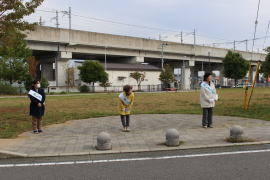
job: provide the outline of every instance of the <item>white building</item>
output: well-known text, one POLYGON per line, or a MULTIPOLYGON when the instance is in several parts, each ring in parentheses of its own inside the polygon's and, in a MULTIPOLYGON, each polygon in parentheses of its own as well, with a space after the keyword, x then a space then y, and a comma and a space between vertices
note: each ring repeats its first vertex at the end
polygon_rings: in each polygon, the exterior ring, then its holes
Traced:
MULTIPOLYGON (((130 77, 130 73, 138 71, 139 72, 144 74, 145 76, 144 81, 141 82, 141 90, 146 91, 155 91, 159 88, 161 88, 161 83, 159 79, 159 74, 160 76, 161 69, 155 66, 147 64, 143 64, 129 63, 131 64, 123 63, 107 63, 106 68, 106 72, 108 73, 109 79, 110 84, 111 82, 111 87, 106 88, 109 91, 122 91, 123 86, 128 84, 129 85, 133 86, 133 89, 136 90, 138 89, 137 81, 134 79, 130 77)), ((79 71, 78 67, 80 66, 83 61, 78 60, 80 61, 75 60, 75 75, 74 73, 75 79, 75 86, 79 86, 83 84, 85 84, 80 80, 79 75, 79 71)), ((95 83, 95 91, 104 91, 104 88, 99 86, 99 83, 95 83)))

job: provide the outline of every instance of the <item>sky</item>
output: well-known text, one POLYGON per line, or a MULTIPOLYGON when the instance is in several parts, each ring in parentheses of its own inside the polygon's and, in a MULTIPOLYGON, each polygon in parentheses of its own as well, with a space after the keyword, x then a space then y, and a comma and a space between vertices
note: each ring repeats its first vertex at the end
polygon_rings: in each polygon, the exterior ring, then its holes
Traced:
MULTIPOLYGON (((55 26, 55 10, 59 11, 59 19, 60 27, 64 28, 68 28, 68 17, 60 11, 67 11, 71 6, 72 16, 72 29, 131 36, 180 42, 180 32, 183 31, 183 43, 193 43, 193 37, 192 33, 195 28, 196 40, 196 44, 209 45, 219 47, 233 48, 233 43, 224 43, 227 42, 239 41, 253 38, 257 8, 259 0, 44 0, 43 4, 37 9, 36 13, 25 19, 31 21, 39 21, 41 16, 45 26, 55 26)), ((268 23, 270 20, 270 0, 261 0, 258 19, 258 23, 256 37, 265 37, 268 23)), ((270 38, 255 41, 254 51, 270 45, 270 38)), ((247 47, 245 43, 236 42, 236 49, 243 50, 247 47)), ((251 39, 248 43, 248 50, 251 50, 252 42, 251 39)), ((270 36, 270 31, 267 35, 270 36)))

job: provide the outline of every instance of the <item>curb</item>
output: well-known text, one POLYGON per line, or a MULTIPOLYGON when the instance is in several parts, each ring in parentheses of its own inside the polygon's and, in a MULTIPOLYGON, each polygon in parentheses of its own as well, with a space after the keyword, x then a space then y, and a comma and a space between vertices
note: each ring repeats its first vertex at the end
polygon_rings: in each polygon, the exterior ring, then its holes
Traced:
POLYGON ((231 147, 240 146, 257 145, 270 144, 270 141, 262 141, 258 142, 253 142, 237 143, 223 144, 203 145, 191 146, 181 147, 181 145, 177 147, 168 147, 164 145, 164 147, 150 148, 139 149, 129 150, 117 150, 97 151, 98 150, 85 152, 65 153, 45 154, 38 154, 32 155, 19 153, 8 151, 0 151, 0 159, 17 158, 28 158, 49 157, 57 157, 72 156, 93 155, 120 154, 129 153, 133 153, 154 152, 162 151, 181 150, 202 149, 208 148, 212 148, 231 147))
POLYGON ((0 159, 15 158, 23 158, 27 157, 27 155, 22 153, 20 153, 9 151, 2 151, 1 149, 0 154, 0 159))

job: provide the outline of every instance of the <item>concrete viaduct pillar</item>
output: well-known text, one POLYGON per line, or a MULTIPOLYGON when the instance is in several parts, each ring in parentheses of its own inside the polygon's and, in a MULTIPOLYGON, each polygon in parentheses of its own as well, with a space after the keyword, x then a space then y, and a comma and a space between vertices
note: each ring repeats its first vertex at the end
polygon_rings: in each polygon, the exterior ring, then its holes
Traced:
POLYGON ((183 61, 182 67, 181 70, 181 80, 182 90, 190 90, 191 88, 191 67, 195 66, 194 65, 194 61, 183 61))
POLYGON ((56 64, 56 86, 66 86, 66 82, 67 80, 66 75, 66 71, 68 67, 68 63, 67 63, 71 58, 72 60, 72 52, 60 52, 60 57, 57 59, 56 64))

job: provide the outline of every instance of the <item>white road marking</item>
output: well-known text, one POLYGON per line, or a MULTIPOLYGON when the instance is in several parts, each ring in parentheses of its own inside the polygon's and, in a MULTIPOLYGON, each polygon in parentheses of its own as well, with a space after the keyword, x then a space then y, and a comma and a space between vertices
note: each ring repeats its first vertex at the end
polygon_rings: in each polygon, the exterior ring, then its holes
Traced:
POLYGON ((263 150, 257 150, 243 151, 227 152, 211 153, 201 154, 183 155, 167 156, 155 157, 135 158, 116 159, 102 160, 97 160, 81 161, 77 161, 59 162, 55 162, 37 163, 33 163, 13 164, 0 164, 0 168, 19 167, 24 167, 43 166, 47 166, 66 165, 85 164, 105 163, 116 162, 138 161, 155 160, 173 159, 186 158, 202 157, 215 156, 233 155, 240 154, 244 154, 259 153, 270 152, 270 149, 267 149, 263 150))

